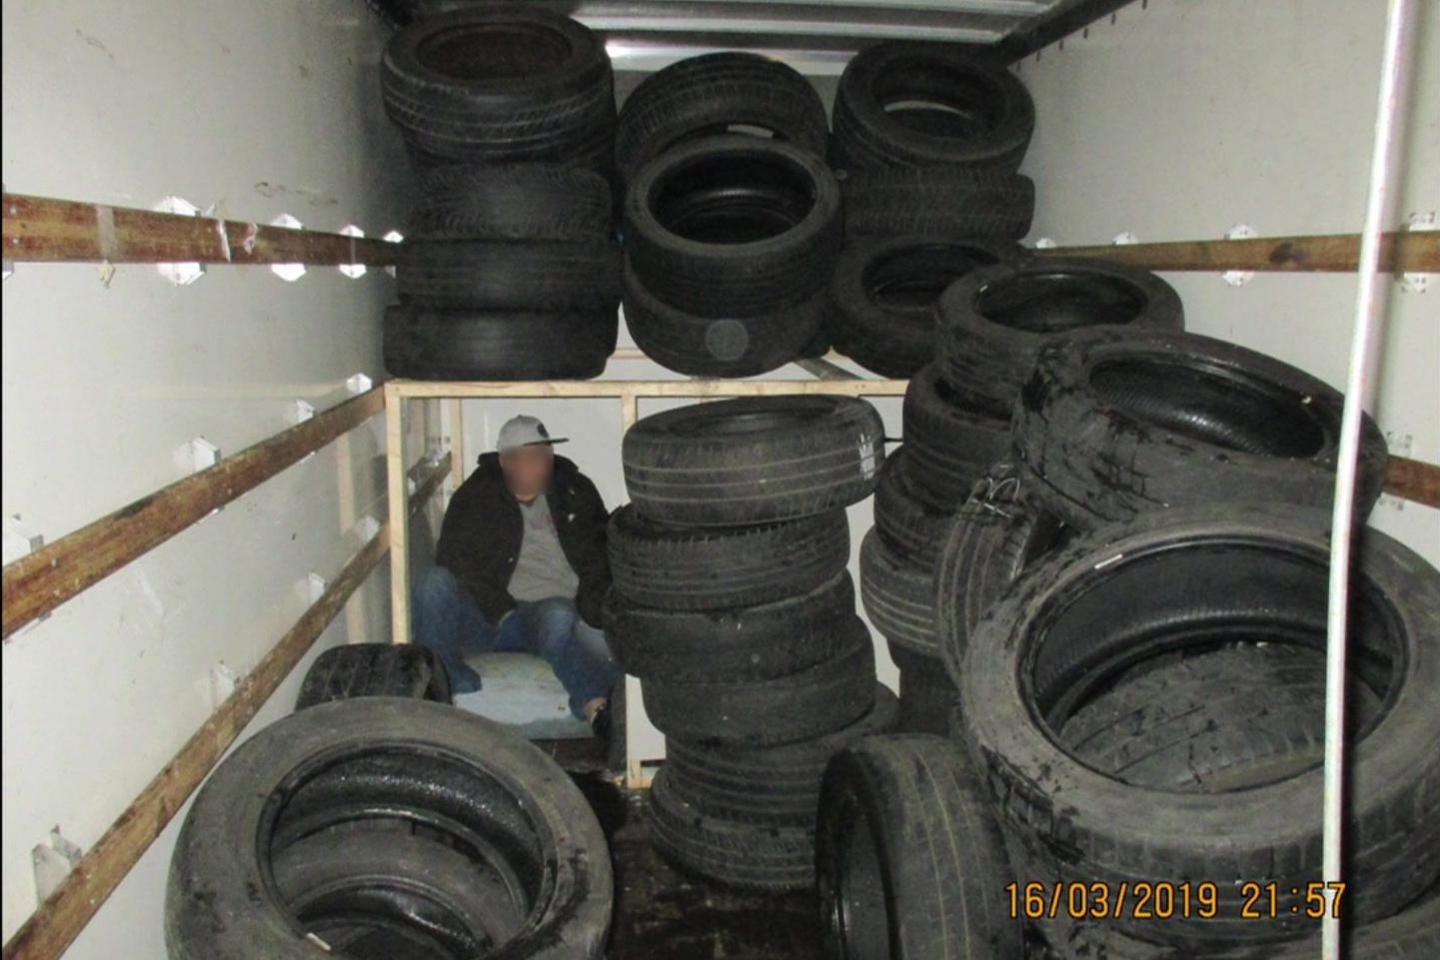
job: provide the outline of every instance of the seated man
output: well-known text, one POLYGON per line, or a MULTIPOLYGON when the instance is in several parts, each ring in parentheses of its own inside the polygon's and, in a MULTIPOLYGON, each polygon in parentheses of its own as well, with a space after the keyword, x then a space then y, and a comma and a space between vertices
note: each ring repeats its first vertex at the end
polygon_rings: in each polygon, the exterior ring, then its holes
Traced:
POLYGON ((455 694, 480 690, 481 677, 463 660, 466 654, 497 651, 534 653, 547 661, 569 694, 572 713, 603 736, 609 733, 608 698, 623 673, 611 658, 600 624, 601 600, 610 583, 605 537, 608 515, 596 487, 570 460, 553 455, 552 445, 565 440, 551 437, 535 417, 515 416, 500 429, 497 453, 483 454, 474 473, 462 484, 448 505, 437 550, 437 565, 421 578, 412 591, 415 641, 435 651, 447 669, 455 694))

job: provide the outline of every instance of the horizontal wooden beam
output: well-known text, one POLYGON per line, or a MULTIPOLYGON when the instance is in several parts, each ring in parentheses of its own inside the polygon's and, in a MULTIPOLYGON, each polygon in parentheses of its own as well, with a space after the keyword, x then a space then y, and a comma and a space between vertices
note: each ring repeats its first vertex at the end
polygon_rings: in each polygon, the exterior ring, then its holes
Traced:
MULTIPOLYGON (((1093 257, 1159 271, 1354 272, 1359 269, 1360 235, 1345 234, 1224 240, 1182 241, 1112 245, 1073 246, 1037 249, 1033 252, 1045 256, 1093 257)), ((1440 272, 1440 231, 1408 231, 1384 234, 1380 265, 1381 272, 1440 272)))
POLYGON ((770 396, 808 394, 867 396, 903 396, 908 380, 855 378, 850 379, 766 380, 715 380, 705 379, 664 381, 652 380, 532 381, 429 381, 391 380, 389 385, 395 395, 404 398, 556 398, 709 397, 770 396))
MULTIPOLYGON (((3 947, 3 960, 55 960, 63 954, 279 686, 311 648, 357 588, 366 580, 389 549, 389 527, 387 523, 343 568, 315 602, 237 686, 234 691, 86 853, 56 889, 3 947)), ((449 454, 428 470, 410 504, 416 510, 439 488, 449 471, 449 454)))
MULTIPOLYGON (((846 372, 830 363, 800 365, 813 374, 827 379, 782 381, 777 380, 577 381, 537 381, 509 382, 392 380, 388 383, 395 396, 406 398, 529 398, 615 398, 656 397, 688 398, 806 394, 866 396, 903 396, 908 380, 839 379, 833 371, 846 372)), ((1440 465, 1391 456, 1384 490, 1392 495, 1429 506, 1440 507, 1440 465)))
POLYGON ((394 265, 399 252, 399 244, 377 239, 246 222, 6 193, 3 197, 3 254, 6 261, 63 262, 257 264, 300 263, 312 265, 394 265))
POLYGON ((384 408, 384 389, 379 386, 116 511, 3 567, 3 638, 9 638, 18 629, 49 612, 122 567, 370 418, 384 408))
POLYGON ((1384 491, 1389 494, 1434 508, 1440 509, 1440 465, 1401 457, 1391 456, 1388 461, 1384 483, 1384 491))

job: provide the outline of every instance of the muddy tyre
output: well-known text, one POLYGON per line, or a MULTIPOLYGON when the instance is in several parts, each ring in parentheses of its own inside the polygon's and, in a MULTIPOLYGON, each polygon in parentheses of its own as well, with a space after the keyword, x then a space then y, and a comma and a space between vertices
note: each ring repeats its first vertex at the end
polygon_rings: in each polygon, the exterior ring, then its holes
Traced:
MULTIPOLYGON (((614 890, 606 842, 591 808, 564 772, 540 750, 498 725, 447 706, 413 699, 364 698, 319 705, 287 717, 259 732, 222 761, 198 793, 180 831, 171 863, 165 909, 166 943, 173 960, 252 960, 257 956, 302 960, 317 950, 271 882, 272 862, 309 836, 337 829, 416 829, 472 852, 519 899, 524 926, 496 948, 509 956, 551 960, 600 960, 604 950, 614 890)), ((352 897, 348 905, 380 929, 396 930, 423 945, 430 925, 424 914, 401 917, 352 897)))

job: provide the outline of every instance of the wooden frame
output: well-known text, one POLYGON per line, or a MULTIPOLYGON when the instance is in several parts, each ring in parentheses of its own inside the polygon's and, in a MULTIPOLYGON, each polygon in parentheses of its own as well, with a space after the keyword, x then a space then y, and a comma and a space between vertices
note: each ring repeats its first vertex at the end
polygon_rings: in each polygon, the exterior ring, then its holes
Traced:
MULTIPOLYGON (((814 394, 902 397, 909 381, 863 379, 823 359, 801 361, 799 365, 819 380, 687 380, 666 381, 634 380, 494 382, 432 382, 393 380, 385 385, 386 399, 391 585, 392 642, 410 643, 410 583, 407 484, 404 477, 405 400, 422 398, 443 400, 525 398, 602 398, 619 400, 622 430, 628 430, 639 417, 639 401, 644 398, 705 398, 814 394)), ((646 784, 644 762, 635 737, 637 724, 626 718, 626 784, 637 788, 646 784)), ((453 444, 458 444, 463 433, 463 420, 458 401, 452 408, 450 427, 453 444)), ((627 680, 626 710, 644 710, 637 688, 627 680)), ((457 484, 463 477, 463 466, 456 475, 457 484)))
MULTIPOLYGON (((319 638, 357 588, 368 578, 391 547, 388 522, 349 560, 321 595, 237 686, 231 694, 84 855, 71 872, 3 947, 3 960, 53 960, 61 956, 280 685, 319 638)), ((450 454, 420 474, 413 505, 420 508, 450 474, 450 454)))
POLYGON ((813 380, 542 381, 484 382, 390 380, 386 385, 387 457, 390 520, 392 541, 397 547, 391 554, 392 592, 392 640, 397 643, 410 642, 410 617, 408 553, 400 548, 408 543, 407 506, 408 491, 403 471, 404 403, 405 399, 493 399, 522 398, 545 399, 606 398, 620 400, 622 427, 627 430, 638 418, 638 401, 643 398, 707 398, 796 395, 903 396, 908 380, 861 379, 835 368, 843 376, 813 380))
POLYGON ((8 640, 18 629, 50 612, 79 593, 280 472, 379 413, 385 401, 384 389, 377 387, 316 416, 122 508, 3 567, 3 611, 0 615, 0 635, 8 640))

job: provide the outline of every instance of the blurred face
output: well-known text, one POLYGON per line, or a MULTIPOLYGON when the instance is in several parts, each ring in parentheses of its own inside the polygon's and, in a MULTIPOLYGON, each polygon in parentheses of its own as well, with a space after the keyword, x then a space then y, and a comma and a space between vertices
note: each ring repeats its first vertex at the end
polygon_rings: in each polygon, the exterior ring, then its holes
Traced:
POLYGON ((548 489, 553 471, 553 451, 549 444, 537 444, 500 452, 499 458, 507 487, 518 500, 530 501, 548 489))

